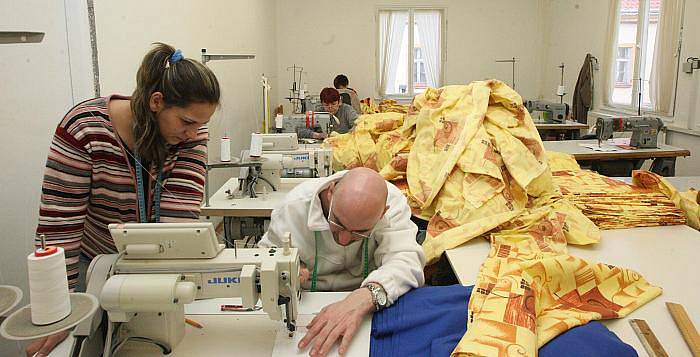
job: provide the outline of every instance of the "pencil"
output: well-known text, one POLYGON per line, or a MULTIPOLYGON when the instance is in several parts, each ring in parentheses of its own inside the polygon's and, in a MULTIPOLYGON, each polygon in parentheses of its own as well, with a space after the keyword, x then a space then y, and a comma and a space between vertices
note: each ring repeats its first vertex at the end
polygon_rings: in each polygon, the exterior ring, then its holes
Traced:
POLYGON ((185 322, 190 325, 196 328, 202 329, 204 326, 197 322, 188 318, 185 318, 185 322))

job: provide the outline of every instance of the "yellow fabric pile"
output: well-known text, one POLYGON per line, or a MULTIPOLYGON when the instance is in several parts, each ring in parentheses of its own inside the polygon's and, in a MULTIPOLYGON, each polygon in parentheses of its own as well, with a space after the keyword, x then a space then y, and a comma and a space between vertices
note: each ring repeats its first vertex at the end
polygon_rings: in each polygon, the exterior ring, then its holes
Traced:
POLYGON ((491 233, 491 253, 481 268, 470 305, 470 328, 456 349, 453 355, 508 355, 515 351, 520 355, 535 356, 539 346, 569 328, 596 319, 623 316, 658 295, 661 290, 650 285, 635 272, 600 264, 590 263, 567 254, 566 244, 590 244, 600 241, 599 228, 562 195, 553 180, 547 160, 552 157, 558 168, 579 169, 566 155, 546 154, 535 126, 519 95, 499 80, 473 82, 466 86, 449 86, 438 89, 431 88, 415 98, 403 119, 376 114, 359 117, 354 132, 333 136, 325 141, 333 148, 334 163, 340 168, 367 166, 379 171, 386 179, 393 180, 406 194, 415 215, 429 221, 426 239, 423 244, 427 260, 432 263, 447 249, 455 247, 475 237, 491 233))
POLYGON ((388 99, 380 101, 378 105, 369 97, 360 101, 361 114, 365 114, 388 113, 392 112, 399 113, 407 113, 410 105, 405 105, 399 104, 396 100, 388 99))
POLYGON ((646 187, 637 185, 629 185, 621 181, 609 178, 588 170, 560 170, 553 173, 553 180, 558 185, 561 192, 568 200, 574 204, 601 229, 620 229, 627 228, 685 224, 686 220, 683 211, 670 199, 672 186, 650 185, 646 187))
POLYGON ((623 317, 662 293, 661 289, 650 284, 635 271, 598 263, 592 263, 567 254, 565 233, 566 225, 557 211, 550 211, 546 218, 517 224, 516 228, 492 234, 490 253, 480 270, 469 304, 468 329, 451 356, 536 356, 538 349, 550 340, 566 330, 593 320, 623 317))
POLYGON ((700 197, 697 189, 691 188, 685 192, 680 192, 665 179, 659 175, 646 171, 633 171, 633 185, 662 192, 678 207, 683 211, 688 225, 696 229, 700 230, 700 197))
POLYGON ((387 100, 382 100, 379 104, 379 111, 382 113, 392 112, 403 113, 407 113, 410 105, 404 105, 400 104, 395 100, 389 99, 385 99, 387 100))
POLYGON ((361 100, 360 101, 360 105, 361 113, 357 113, 360 114, 372 114, 379 113, 379 109, 374 101, 369 97, 368 97, 361 100))
MULTIPOLYGON (((377 114, 365 114, 358 117, 355 122, 355 127, 351 132, 344 134, 333 133, 329 138, 324 141, 324 146, 333 148, 333 165, 336 170, 348 169, 360 166, 367 167, 379 171, 393 160, 393 166, 402 166, 398 163, 403 160, 397 155, 401 153, 407 154, 411 146, 411 141, 403 136, 401 127, 404 123, 404 114, 398 113, 379 113, 377 114)), ((402 169, 405 173, 405 158, 402 169)))

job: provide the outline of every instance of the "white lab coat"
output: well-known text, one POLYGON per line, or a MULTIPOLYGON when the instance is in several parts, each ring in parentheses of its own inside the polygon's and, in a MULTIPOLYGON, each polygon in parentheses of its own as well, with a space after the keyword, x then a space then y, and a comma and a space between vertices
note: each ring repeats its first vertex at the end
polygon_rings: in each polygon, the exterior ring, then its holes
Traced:
MULTIPOLYGON (((369 242, 369 276, 363 280, 362 252, 362 242, 358 241, 344 247, 335 242, 322 208, 319 193, 331 183, 342 177, 348 171, 343 171, 326 178, 311 179, 297 186, 286 196, 283 204, 272 212, 270 226, 258 245, 263 247, 282 246, 281 238, 285 232, 290 232, 293 246, 299 248, 301 261, 312 273, 316 251, 314 230, 322 233, 318 245, 318 269, 317 290, 328 291, 349 291, 373 282, 381 284, 387 292, 388 304, 392 304, 396 299, 411 289, 424 285, 423 268, 425 264, 425 258, 421 247, 416 241, 417 226, 410 220, 411 212, 406 199, 397 187, 387 181, 388 194, 387 203, 390 207, 376 226, 369 242)), ((311 282, 307 282, 303 287, 308 289, 311 282)))

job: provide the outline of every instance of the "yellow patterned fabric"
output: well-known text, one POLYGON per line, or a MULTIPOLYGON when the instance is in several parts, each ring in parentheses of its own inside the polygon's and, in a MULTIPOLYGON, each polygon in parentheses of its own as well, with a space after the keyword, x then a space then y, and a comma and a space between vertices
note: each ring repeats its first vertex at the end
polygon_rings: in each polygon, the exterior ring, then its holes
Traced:
POLYGON ((700 197, 697 189, 691 188, 685 192, 680 192, 671 184, 667 180, 660 176, 651 172, 645 171, 632 171, 633 185, 645 188, 659 191, 663 193, 679 208, 683 211, 688 225, 700 231, 700 197))
POLYGON ((399 153, 407 154, 412 144, 410 129, 406 129, 404 120, 405 114, 390 112, 392 113, 363 114, 357 118, 355 127, 352 131, 345 134, 334 133, 324 141, 324 146, 333 149, 333 165, 336 170, 348 169, 360 166, 367 167, 379 171, 393 161, 393 167, 398 168, 403 167, 401 171, 390 175, 391 179, 396 178, 405 174, 406 158, 396 158, 399 153))
POLYGON ((468 329, 451 356, 536 356, 540 347, 564 331, 592 320, 624 317, 632 311, 661 294, 661 289, 648 283, 644 278, 634 271, 600 263, 589 262, 567 254, 566 219, 556 210, 552 210, 536 224, 520 224, 509 230, 491 234, 491 249, 488 257, 481 267, 468 307, 468 329))
POLYGON ((601 229, 622 229, 627 228, 685 224, 686 220, 682 210, 669 198, 671 194, 669 186, 651 184, 647 187, 636 185, 630 185, 624 182, 610 178, 588 170, 561 170, 553 172, 553 180, 558 186, 560 191, 568 200, 574 204, 601 229))
MULTIPOLYGON (((558 194, 553 184, 544 149, 538 133, 518 94, 501 81, 475 81, 466 86, 449 86, 417 96, 414 105, 422 107, 416 119, 416 137, 408 158, 407 177, 409 188, 409 202, 415 209, 414 214, 429 221, 426 239, 423 245, 428 261, 433 262, 445 251, 489 231, 519 215, 533 198, 558 194)), ((587 242, 597 242, 598 238, 587 242)))
POLYGON ((581 170, 581 169, 578 163, 572 155, 564 153, 551 151, 546 151, 546 153, 550 169, 554 172, 561 170, 581 170))
POLYGON ((535 356, 540 346, 571 327, 596 319, 621 317, 660 294, 662 289, 651 285, 635 272, 603 264, 593 263, 568 255, 567 244, 591 244, 600 241, 599 228, 575 205, 565 198, 554 181, 549 161, 557 170, 582 171, 573 158, 564 154, 546 153, 534 124, 519 95, 499 80, 473 82, 465 86, 449 86, 438 89, 430 88, 424 93, 415 97, 402 122, 376 114, 361 117, 354 132, 330 137, 325 143, 333 148, 334 164, 344 168, 364 166, 373 168, 395 183, 407 197, 415 216, 428 220, 428 227, 423 249, 429 262, 435 262, 443 252, 478 236, 490 234, 491 252, 481 268, 469 306, 469 328, 452 355, 506 356, 510 355, 535 356))

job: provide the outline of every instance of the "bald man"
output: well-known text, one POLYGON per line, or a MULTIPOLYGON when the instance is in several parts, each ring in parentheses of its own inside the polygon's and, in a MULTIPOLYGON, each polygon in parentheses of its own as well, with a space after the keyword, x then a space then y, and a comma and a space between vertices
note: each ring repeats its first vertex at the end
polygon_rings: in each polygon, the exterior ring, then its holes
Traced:
POLYGON ((309 180, 296 187, 287 195, 283 204, 272 212, 269 229, 260 242, 260 247, 282 246, 281 238, 286 231, 291 233, 293 246, 299 248, 302 266, 300 276, 302 287, 315 291, 353 291, 344 300, 327 306, 308 325, 308 332, 297 346, 302 350, 314 342, 309 354, 324 356, 340 340, 339 352, 343 354, 365 315, 388 306, 409 290, 424 285, 423 268, 426 261, 421 248, 416 242, 417 226, 410 220, 411 212, 406 199, 398 189, 374 171, 366 168, 356 168, 351 170, 339 172, 329 177, 309 180))

